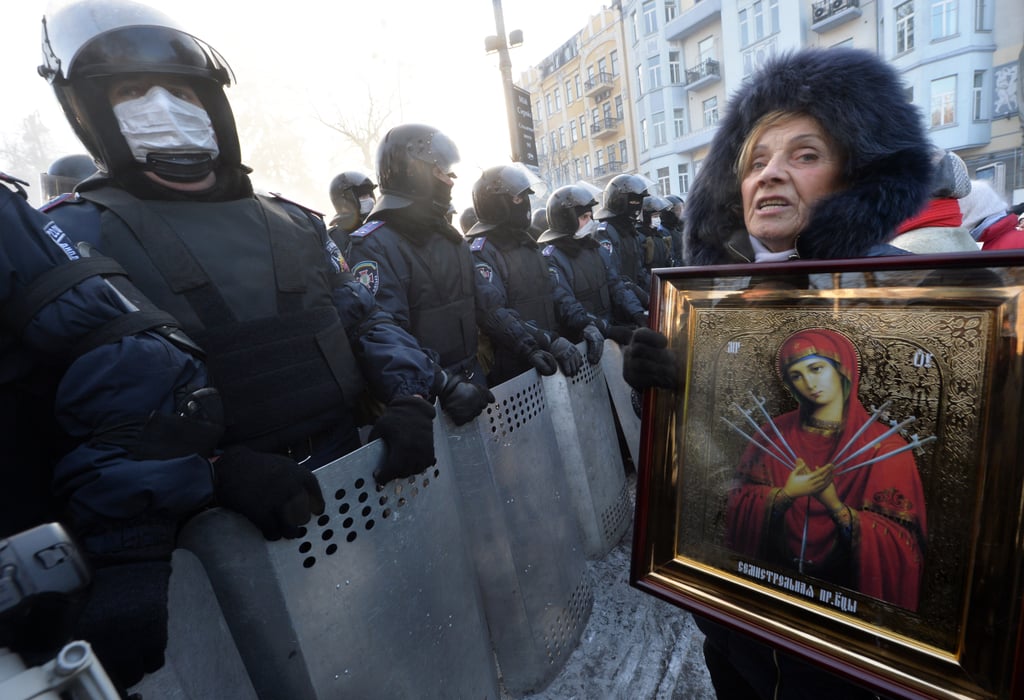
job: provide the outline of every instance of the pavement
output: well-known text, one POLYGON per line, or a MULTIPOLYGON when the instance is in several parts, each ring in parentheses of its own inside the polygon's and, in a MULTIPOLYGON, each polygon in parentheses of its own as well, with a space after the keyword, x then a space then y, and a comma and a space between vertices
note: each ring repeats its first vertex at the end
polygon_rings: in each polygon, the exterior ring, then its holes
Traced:
MULTIPOLYGON (((712 700, 716 697, 702 656, 703 637, 689 613, 629 585, 630 557, 633 531, 631 526, 620 541, 602 560, 588 562, 589 581, 594 594, 593 608, 578 645, 560 672, 545 689, 533 694, 518 696, 519 700, 712 700)), ((503 693, 502 700, 516 700, 516 696, 503 693)), ((631 486, 635 485, 635 473, 629 475, 631 486)))

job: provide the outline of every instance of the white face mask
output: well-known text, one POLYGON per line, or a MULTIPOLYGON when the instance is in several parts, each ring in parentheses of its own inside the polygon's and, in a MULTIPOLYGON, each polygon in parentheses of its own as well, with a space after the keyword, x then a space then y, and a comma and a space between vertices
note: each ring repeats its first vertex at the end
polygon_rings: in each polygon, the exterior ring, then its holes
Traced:
POLYGON ((209 116, 203 108, 176 97, 160 86, 154 86, 142 97, 122 102, 112 107, 120 129, 136 161, 145 163, 147 154, 154 152, 169 153, 208 153, 215 159, 219 153, 214 131, 209 116))
POLYGON ((658 216, 651 216, 651 228, 656 229, 661 225, 661 218, 658 216))
POLYGON ((587 223, 580 228, 574 235, 574 239, 581 239, 591 235, 597 229, 598 225, 597 221, 591 218, 587 223))
POLYGON ((359 208, 360 214, 364 216, 369 214, 373 207, 375 203, 374 199, 369 196, 359 197, 359 208))

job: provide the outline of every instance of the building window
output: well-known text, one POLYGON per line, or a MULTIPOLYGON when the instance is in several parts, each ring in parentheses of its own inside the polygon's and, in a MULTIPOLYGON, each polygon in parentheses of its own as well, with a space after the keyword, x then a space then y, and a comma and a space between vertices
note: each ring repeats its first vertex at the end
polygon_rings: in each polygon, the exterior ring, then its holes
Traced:
POLYGON ((612 107, 611 102, 606 101, 602 105, 602 114, 605 124, 608 125, 612 120, 612 107))
POLYGON ((609 53, 610 69, 612 75, 618 75, 619 70, 618 65, 618 54, 617 50, 613 50, 609 53))
POLYGON ((662 168, 658 168, 657 173, 657 181, 659 190, 661 195, 666 195, 670 193, 670 170, 667 166, 662 168))
POLYGON ((933 40, 954 35, 957 31, 957 14, 958 0, 932 0, 931 11, 931 24, 932 30, 931 37, 933 40))
POLYGON ((545 93, 545 99, 546 113, 549 117, 555 113, 552 109, 552 97, 550 93, 545 93))
POLYGON ((553 155, 557 151, 557 147, 556 132, 552 130, 549 134, 550 149, 553 155))
POLYGON ((583 159, 583 168, 584 176, 587 178, 591 177, 592 173, 591 168, 590 159, 589 155, 584 155, 582 161, 583 159))
POLYGON ((937 127, 955 124, 956 116, 955 106, 956 90, 956 75, 933 80, 931 84, 931 127, 937 127))
POLYGON ((573 93, 572 80, 566 80, 565 84, 566 106, 573 104, 574 100, 573 93))
POLYGON ((554 98, 554 107, 556 112, 561 111, 562 107, 561 100, 561 93, 560 88, 554 88, 553 94, 554 98))
POLYGON ((680 57, 680 51, 670 51, 668 55, 669 83, 673 85, 677 85, 682 83, 682 75, 680 57))
POLYGON ((584 114, 579 117, 579 121, 580 135, 581 139, 586 138, 587 134, 586 117, 584 114))
POLYGON ((578 135, 577 122, 574 120, 569 122, 570 132, 570 138, 572 143, 576 143, 578 140, 578 135))
POLYGON ((666 0, 664 8, 664 15, 666 24, 675 19, 678 13, 678 0, 666 0))
POLYGON ((591 116, 592 124, 597 127, 595 133, 600 130, 601 127, 599 109, 594 107, 591 111, 591 116))
POLYGON ((896 7, 896 53, 903 53, 910 51, 914 48, 914 9, 913 0, 911 0, 896 7))
POLYGON ((975 121, 979 121, 983 119, 983 97, 984 71, 974 71, 974 81, 972 98, 973 98, 972 116, 975 121))
POLYGON ((638 19, 636 11, 630 13, 630 22, 632 38, 633 43, 635 44, 638 42, 639 38, 638 19))
POLYGON ((559 126, 558 130, 559 140, 559 146, 564 149, 566 146, 565 134, 565 130, 564 126, 559 126))
POLYGON ((992 29, 991 23, 988 16, 988 0, 975 0, 975 31, 991 31, 992 29))
POLYGON ((595 153, 595 167, 599 169, 603 167, 604 163, 604 150, 598 149, 595 153))
POLYGON ((674 137, 677 139, 681 138, 686 134, 685 111, 681 108, 674 108, 673 113, 674 137))
POLYGON ((594 86, 596 79, 596 71, 594 65, 589 65, 587 68, 587 72, 588 86, 594 86))
POLYGON ((656 55, 649 58, 647 62, 649 85, 648 89, 651 90, 659 89, 662 85, 660 68, 660 55, 656 55))
POLYGON ((624 119, 624 114, 623 99, 621 94, 615 96, 614 100, 616 116, 620 120, 624 119))
POLYGON ((604 77, 608 72, 607 68, 608 62, 606 57, 603 57, 598 60, 597 64, 598 68, 598 73, 599 77, 604 77))
POLYGON ((628 161, 628 148, 626 140, 620 140, 618 145, 619 147, 619 161, 624 164, 628 161))
POLYGON ((640 148, 641 152, 646 152, 648 149, 648 125, 646 119, 640 119, 640 148))
POLYGON ((543 118, 544 115, 542 111, 542 104, 539 98, 536 102, 535 109, 534 111, 538 119, 543 118))
POLYGON ((749 6, 739 11, 739 23, 741 48, 757 42, 779 31, 779 13, 778 0, 754 0, 749 6))
POLYGON ((575 76, 575 93, 577 99, 583 99, 582 80, 581 76, 578 72, 575 76))
POLYGON ((581 159, 577 158, 573 160, 575 179, 581 179, 582 175, 581 166, 581 159))
POLYGON ((652 114, 652 133, 654 146, 662 146, 667 143, 665 117, 665 113, 661 111, 652 114))
POLYGON ((715 40, 714 36, 710 36, 703 39, 698 42, 698 59, 700 64, 704 64, 716 58, 715 45, 715 40))
POLYGON ((644 28, 644 35, 649 35, 654 33, 658 30, 657 13, 657 4, 655 0, 648 0, 642 4, 642 9, 644 28))
POLYGON ((607 146, 606 151, 607 156, 609 164, 616 162, 616 147, 613 143, 612 145, 607 146))
POLYGON ((688 164, 679 164, 677 168, 678 190, 680 194, 685 194, 689 192, 690 181, 689 168, 688 164))
POLYGON ((638 65, 636 68, 637 93, 638 97, 644 94, 643 75, 643 66, 638 65))
POLYGON ((719 121, 718 103, 717 96, 714 96, 702 102, 703 114, 703 123, 704 127, 710 127, 715 125, 719 121))

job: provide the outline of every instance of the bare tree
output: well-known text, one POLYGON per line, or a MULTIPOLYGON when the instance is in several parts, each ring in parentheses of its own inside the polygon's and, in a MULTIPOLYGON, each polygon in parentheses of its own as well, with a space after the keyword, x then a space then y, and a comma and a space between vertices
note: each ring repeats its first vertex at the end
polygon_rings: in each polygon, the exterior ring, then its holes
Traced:
POLYGON ((0 168, 35 185, 40 174, 46 171, 50 163, 55 159, 56 147, 51 132, 44 122, 39 112, 34 111, 23 119, 20 132, 16 136, 5 138, 0 146, 0 168))
POLYGON ((347 116, 341 112, 341 108, 335 107, 338 113, 334 121, 329 121, 318 113, 317 117, 324 125, 340 134, 362 154, 363 166, 372 172, 375 167, 375 150, 386 128, 391 122, 392 108, 381 104, 376 100, 369 86, 367 86, 367 108, 360 114, 351 114, 347 116))

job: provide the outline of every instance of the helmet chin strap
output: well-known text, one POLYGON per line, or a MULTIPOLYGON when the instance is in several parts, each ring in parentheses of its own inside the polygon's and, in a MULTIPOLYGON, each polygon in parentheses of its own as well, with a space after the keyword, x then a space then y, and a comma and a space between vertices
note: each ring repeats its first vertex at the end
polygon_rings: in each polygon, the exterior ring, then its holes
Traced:
POLYGON ((207 153, 148 153, 144 169, 172 182, 193 182, 201 180, 214 170, 215 160, 207 153))

